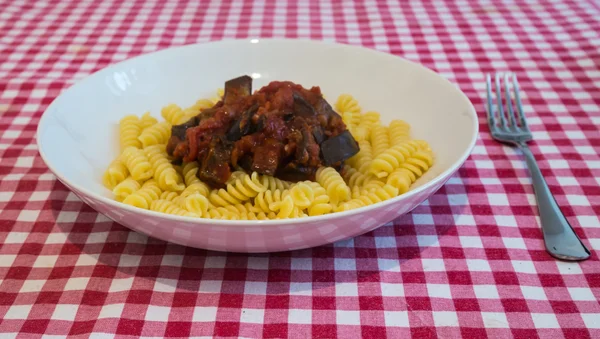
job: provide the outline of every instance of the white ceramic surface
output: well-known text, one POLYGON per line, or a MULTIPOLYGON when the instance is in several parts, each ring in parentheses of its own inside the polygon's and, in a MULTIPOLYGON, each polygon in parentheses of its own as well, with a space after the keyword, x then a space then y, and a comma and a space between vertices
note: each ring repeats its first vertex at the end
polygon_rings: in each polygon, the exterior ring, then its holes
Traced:
POLYGON ((231 40, 173 48, 133 58, 98 71, 63 92, 45 111, 38 127, 37 140, 41 156, 57 178, 89 205, 110 218, 132 229, 164 240, 194 247, 223 251, 250 252, 282 251, 322 245, 368 232, 410 211, 439 189, 465 161, 475 143, 478 131, 478 121, 474 108, 467 98, 455 85, 420 65, 392 55, 358 47, 313 41, 276 39, 231 40), (384 202, 347 212, 300 219, 264 221, 224 221, 172 216, 127 206, 111 199, 111 192, 101 185, 101 176, 106 167, 118 154, 118 121, 126 114, 141 114, 149 110, 157 119, 161 108, 171 102, 187 107, 201 97, 212 97, 216 89, 224 86, 224 81, 245 74, 252 75, 256 89, 274 80, 290 80, 307 87, 318 85, 331 103, 340 93, 350 93, 358 99, 363 109, 378 111, 386 123, 395 118, 403 119, 411 124, 413 137, 427 139, 436 155, 436 163, 424 177, 420 179, 408 193, 384 202))

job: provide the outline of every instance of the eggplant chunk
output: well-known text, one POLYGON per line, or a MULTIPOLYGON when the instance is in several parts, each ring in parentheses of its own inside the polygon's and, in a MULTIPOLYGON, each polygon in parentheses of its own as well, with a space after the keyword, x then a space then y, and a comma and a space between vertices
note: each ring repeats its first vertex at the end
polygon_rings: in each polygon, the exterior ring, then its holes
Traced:
POLYGON ((277 171, 277 177, 283 180, 286 180, 294 182, 308 180, 315 180, 316 168, 308 166, 299 165, 298 164, 291 163, 282 168, 277 171))
POLYGON ((356 154, 360 150, 358 145, 353 137, 348 130, 347 130, 336 136, 331 137, 325 141, 320 145, 323 158, 325 165, 329 166, 333 164, 347 159, 356 154))
POLYGON ((321 145, 325 139, 326 137, 321 126, 319 125, 315 125, 312 129, 312 134, 317 144, 321 145))
POLYGON ((258 109, 258 105, 253 105, 240 116, 239 119, 234 122, 231 127, 227 134, 227 139, 230 141, 237 141, 242 137, 248 134, 252 133, 253 129, 252 118, 258 109))
POLYGON ((225 83, 224 96, 223 100, 226 105, 234 102, 240 98, 246 96, 251 95, 252 91, 252 77, 245 75, 227 81, 225 83))
POLYGON ((201 159, 200 168, 197 174, 200 179, 217 187, 224 187, 225 183, 230 176, 231 172, 229 164, 229 160, 231 155, 231 151, 233 144, 225 140, 221 137, 213 137, 210 144, 210 148, 203 159, 201 159))
POLYGON ((294 110, 296 115, 303 117, 316 116, 317 112, 313 106, 307 101, 298 93, 294 91, 293 95, 294 103, 294 110))
POLYGON ((179 138, 181 140, 185 140, 186 132, 188 128, 194 127, 198 125, 198 119, 197 117, 193 117, 184 123, 179 125, 173 125, 171 128, 171 136, 179 138))

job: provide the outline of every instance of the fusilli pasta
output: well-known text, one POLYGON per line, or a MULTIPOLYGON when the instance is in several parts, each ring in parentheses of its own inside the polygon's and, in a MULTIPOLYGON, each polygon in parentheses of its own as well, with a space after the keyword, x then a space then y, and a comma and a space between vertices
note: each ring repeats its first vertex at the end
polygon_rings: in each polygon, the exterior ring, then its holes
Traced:
POLYGON ((386 150, 373 160, 370 167, 369 172, 379 178, 387 177, 394 169, 399 168, 401 164, 405 162, 407 158, 411 157, 415 152, 424 146, 422 142, 414 140, 409 140, 386 150))
POLYGON ((338 113, 350 112, 358 114, 362 113, 361 112, 361 108, 358 103, 358 101, 351 95, 347 94, 343 94, 338 97, 335 106, 335 108, 338 113))
POLYGON ((180 182, 182 182, 181 178, 176 171, 171 163, 169 162, 167 153, 164 145, 152 145, 154 146, 145 147, 144 151, 152 167, 154 174, 154 178, 156 178, 158 184, 161 189, 167 191, 182 191, 186 186, 180 182))
POLYGON ((153 174, 152 167, 145 153, 140 149, 130 146, 125 149, 121 155, 120 159, 126 166, 131 175, 135 180, 142 181, 146 180, 151 178, 153 174))
POLYGON ((105 171, 103 177, 103 183, 105 187, 109 189, 113 189, 116 185, 123 181, 130 174, 125 164, 119 159, 115 159, 109 166, 105 171))
POLYGON ((161 109, 161 115, 169 124, 173 125, 177 125, 185 122, 186 116, 182 108, 175 104, 170 104, 166 106, 161 109))
POLYGON ((410 125, 402 120, 392 120, 387 126, 381 123, 380 114, 373 111, 363 112, 358 102, 353 96, 346 94, 340 96, 334 106, 359 145, 360 151, 341 165, 340 173, 332 167, 321 167, 316 171, 315 181, 304 181, 293 183, 272 176, 236 169, 228 179, 225 188, 212 189, 198 177, 199 167, 197 161, 173 165, 166 151, 166 145, 169 140, 172 125, 181 124, 220 101, 224 92, 220 89, 214 98, 197 100, 194 104, 184 109, 176 104, 165 105, 160 112, 164 121, 159 121, 146 112, 140 117, 130 114, 119 121, 119 138, 122 154, 109 164, 102 177, 102 184, 113 192, 115 199, 129 205, 158 212, 183 216, 230 220, 257 220, 297 218, 347 211, 384 201, 407 192, 417 179, 430 169, 434 162, 434 155, 427 141, 410 139, 410 125))
POLYGON ((410 139, 410 125, 402 120, 394 120, 390 122, 388 131, 389 133, 389 138, 390 146, 394 146, 410 139))
POLYGON ((131 177, 127 177, 125 180, 115 186, 112 191, 115 196, 117 200, 121 201, 138 190, 142 187, 138 181, 131 177))
POLYGON ((322 167, 317 170, 316 177, 317 182, 326 189, 327 193, 330 197, 331 201, 334 205, 347 200, 350 199, 351 195, 350 188, 346 184, 341 176, 334 168, 328 167, 322 167))
POLYGON ((171 125, 168 121, 164 121, 155 124, 147 128, 142 131, 138 138, 144 148, 152 145, 161 144, 165 144, 167 143, 171 133, 171 125))
POLYGON ((143 114, 140 120, 142 129, 142 131, 147 128, 159 122, 158 121, 158 120, 150 115, 150 112, 147 112, 143 114))
POLYGON ((158 185, 154 179, 150 179, 144 183, 140 189, 125 197, 123 203, 145 209, 149 208, 152 201, 157 200, 162 192, 158 185))
POLYGON ((142 144, 138 139, 142 130, 142 125, 140 120, 137 116, 133 115, 128 115, 120 120, 119 126, 120 128, 120 141, 121 151, 128 147, 141 148, 142 144))

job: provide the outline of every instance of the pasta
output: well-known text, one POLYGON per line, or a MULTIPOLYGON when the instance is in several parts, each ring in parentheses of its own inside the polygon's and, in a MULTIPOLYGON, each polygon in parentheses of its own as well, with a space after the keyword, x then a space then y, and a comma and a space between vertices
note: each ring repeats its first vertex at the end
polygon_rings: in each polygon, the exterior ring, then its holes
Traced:
POLYGON ((376 157, 389 148, 390 144, 389 141, 388 128, 380 125, 372 128, 370 138, 372 149, 373 156, 376 157))
POLYGON ((348 200, 351 196, 350 189, 344 181, 340 174, 333 168, 329 167, 322 167, 317 170, 316 177, 317 182, 326 189, 327 193, 331 200, 332 204, 336 204, 348 200))
POLYGON ((128 115, 120 120, 119 126, 120 130, 119 134, 120 136, 120 141, 121 151, 128 147, 141 148, 142 144, 138 139, 142 130, 142 125, 139 118, 134 115, 128 115))
POLYGON ((184 112, 178 105, 174 104, 169 104, 162 109, 161 112, 162 117, 170 124, 173 125, 181 124, 181 123, 185 122, 185 120, 186 116, 184 112))
POLYGON ((289 197, 290 196, 295 206, 302 208, 306 208, 309 207, 314 199, 314 191, 312 187, 303 183, 299 183, 293 187, 290 191, 289 197))
POLYGON ((415 182, 420 177, 430 168, 433 163, 433 156, 430 150, 421 150, 417 152, 397 169, 390 174, 387 179, 387 184, 395 187, 399 189, 399 195, 407 192, 411 184, 415 182))
POLYGON ((142 131, 147 128, 157 123, 158 123, 157 119, 151 116, 150 113, 151 112, 147 112, 143 114, 140 120, 142 131))
POLYGON ((103 185, 109 189, 113 189, 116 185, 125 180, 129 173, 129 172, 125 164, 119 159, 115 159, 109 166, 105 171, 103 177, 103 185))
POLYGON ((337 112, 342 112, 340 113, 349 112, 359 114, 361 113, 361 108, 358 103, 358 101, 351 95, 347 94, 343 94, 338 97, 338 98, 335 105, 337 112))
POLYGON ((179 207, 174 203, 170 201, 166 200, 156 200, 151 202, 150 208, 151 210, 163 213, 177 215, 182 216, 186 216, 197 217, 196 214, 185 210, 179 207))
POLYGON ((370 111, 363 112, 358 102, 352 95, 344 94, 339 96, 334 106, 361 150, 338 167, 319 167, 313 181, 307 180, 294 183, 272 176, 235 169, 221 188, 213 188, 198 178, 199 165, 197 161, 178 163, 168 155, 166 148, 171 134, 171 126, 181 124, 223 99, 224 92, 220 89, 215 97, 208 99, 202 98, 184 109, 173 103, 164 106, 160 112, 163 121, 159 121, 147 112, 140 116, 128 115, 119 121, 119 140, 121 152, 107 167, 102 176, 102 184, 113 193, 116 200, 128 205, 167 214, 200 218, 230 220, 260 220, 298 218, 348 211, 391 199, 409 191, 413 184, 434 165, 434 154, 426 140, 411 139, 411 126, 403 120, 392 120, 388 125, 382 124, 379 112, 370 111))
POLYGON ((161 144, 166 144, 170 136, 171 130, 171 124, 165 121, 157 123, 143 130, 138 139, 141 143, 144 149, 145 148, 152 145, 161 144))
POLYGON ((273 203, 282 201, 283 198, 289 194, 289 190, 283 191, 278 189, 276 190, 268 190, 261 192, 255 197, 254 202, 254 206, 261 211, 269 213, 273 211, 271 207, 273 203))
POLYGON ((158 185, 154 179, 150 179, 144 183, 140 189, 125 197, 123 203, 137 207, 145 209, 149 208, 152 201, 157 200, 162 192, 158 185))
POLYGON ((126 166, 131 175, 135 180, 142 181, 147 180, 151 178, 153 174, 151 165, 145 153, 140 149, 131 146, 126 148, 121 155, 120 159, 126 166))
POLYGON ((405 122, 401 120, 394 120, 390 122, 388 131, 389 133, 389 142, 391 146, 394 146, 410 139, 409 135, 410 131, 410 126, 405 122))
POLYGON ((138 181, 132 178, 133 177, 129 177, 114 187, 112 191, 115 196, 117 200, 122 201, 130 195, 137 191, 141 186, 138 181))
POLYGON ((365 126, 367 128, 371 128, 380 124, 380 115, 378 112, 370 111, 361 115, 360 119, 360 124, 361 126, 365 126))
POLYGON ((263 186, 265 186, 266 189, 271 190, 284 190, 290 188, 291 184, 291 183, 272 176, 264 175, 260 175, 260 181, 263 186))
POLYGON ((145 147, 144 151, 152 167, 154 174, 154 178, 156 178, 159 186, 162 190, 169 191, 182 191, 185 187, 185 185, 181 183, 181 178, 173 166, 168 160, 168 156, 165 149, 165 145, 152 145, 154 146, 145 147))
POLYGON ((411 141, 404 142, 386 150, 374 159, 370 165, 369 172, 380 178, 388 176, 394 169, 399 168, 401 164, 405 162, 407 158, 411 157, 417 150, 426 146, 423 141, 409 140, 411 141))
POLYGON ((354 156, 350 158, 347 162, 361 173, 366 174, 370 168, 373 158, 372 149, 371 145, 369 141, 364 140, 359 142, 360 151, 354 156))

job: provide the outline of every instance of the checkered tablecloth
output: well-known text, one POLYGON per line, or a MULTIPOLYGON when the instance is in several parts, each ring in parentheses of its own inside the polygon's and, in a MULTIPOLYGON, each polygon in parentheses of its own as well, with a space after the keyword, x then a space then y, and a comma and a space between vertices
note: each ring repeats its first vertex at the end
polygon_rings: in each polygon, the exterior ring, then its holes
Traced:
POLYGON ((76 336, 113 337, 211 337, 380 338, 384 337, 503 338, 600 338, 600 131, 600 5, 591 1, 446 1, 426 2, 384 1, 284 2, 274 1, 70 1, 0 0, 0 337, 76 336), (178 45, 222 39, 251 37, 311 38, 366 46, 423 63, 453 81, 465 92, 479 111, 481 134, 471 157, 441 190, 413 212, 364 236, 322 247, 286 253, 256 255, 217 253, 174 245, 136 233, 98 214, 57 181, 38 155, 34 134, 44 108, 64 89, 95 70, 136 55, 178 45), (492 141, 484 119, 485 72, 516 71, 524 92, 523 100, 536 141, 531 145, 553 193, 573 227, 593 253, 591 260, 578 263, 558 262, 545 252, 530 178, 519 152, 492 141))

